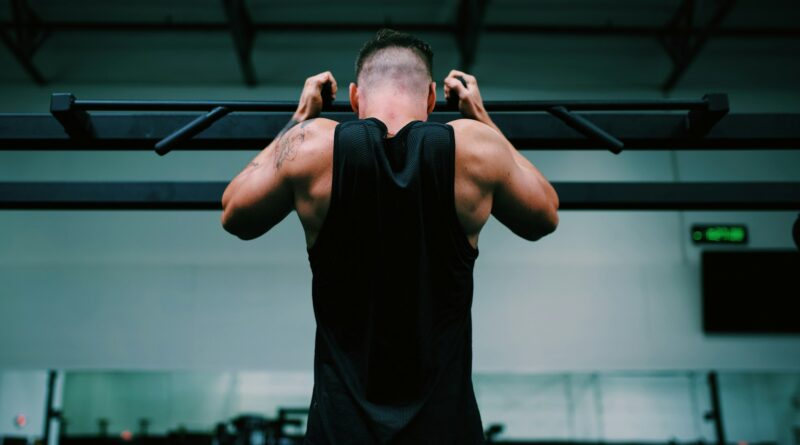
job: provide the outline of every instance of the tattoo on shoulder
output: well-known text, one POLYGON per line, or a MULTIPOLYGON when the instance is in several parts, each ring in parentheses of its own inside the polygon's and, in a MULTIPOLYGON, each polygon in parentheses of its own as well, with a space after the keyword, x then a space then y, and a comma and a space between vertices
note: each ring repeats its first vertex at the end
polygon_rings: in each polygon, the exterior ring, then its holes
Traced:
POLYGON ((305 128, 317 118, 313 118, 301 122, 298 128, 294 127, 299 123, 292 119, 277 136, 277 153, 275 166, 277 170, 287 161, 293 160, 296 154, 297 147, 304 142, 306 134, 305 128))
POLYGON ((290 161, 295 158, 297 147, 303 143, 305 139, 305 130, 302 124, 300 127, 294 131, 290 131, 280 136, 277 146, 277 151, 275 167, 278 169, 283 165, 285 161, 290 161))
POLYGON ((248 165, 248 167, 255 168, 256 168, 260 167, 260 163, 255 161, 251 161, 248 165))

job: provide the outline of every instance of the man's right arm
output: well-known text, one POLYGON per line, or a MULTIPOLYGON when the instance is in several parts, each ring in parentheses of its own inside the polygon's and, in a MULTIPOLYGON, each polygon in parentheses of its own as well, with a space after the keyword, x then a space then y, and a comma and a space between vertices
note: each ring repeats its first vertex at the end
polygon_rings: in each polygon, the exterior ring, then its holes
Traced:
POLYGON ((452 71, 445 81, 446 94, 458 94, 460 109, 463 115, 473 121, 458 121, 459 132, 476 147, 481 170, 485 172, 489 185, 493 188, 492 214, 513 232, 524 239, 534 241, 554 231, 558 223, 558 214, 559 200, 556 192, 550 183, 532 163, 518 152, 491 120, 483 105, 475 78, 459 71, 452 71), (466 83, 465 87, 457 77, 462 77, 466 83))

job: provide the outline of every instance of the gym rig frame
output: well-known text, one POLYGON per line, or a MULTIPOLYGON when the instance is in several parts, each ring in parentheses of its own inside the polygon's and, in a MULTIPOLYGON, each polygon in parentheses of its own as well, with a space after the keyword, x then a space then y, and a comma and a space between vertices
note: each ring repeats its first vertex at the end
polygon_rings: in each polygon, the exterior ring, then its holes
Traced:
MULTIPOLYGON (((729 114, 728 97, 724 94, 709 94, 698 100, 590 101, 487 101, 485 106, 508 139, 520 150, 609 150, 616 154, 623 150, 687 150, 800 149, 800 114, 729 114), (575 112, 589 112, 589 119, 575 112)), ((141 101, 79 100, 69 93, 53 93, 50 114, 0 114, 0 150, 62 150, 154 150, 162 156, 172 150, 258 150, 274 139, 290 118, 296 102, 201 101, 141 101)), ((555 182, 563 210, 800 210, 800 182, 555 182)), ((11 182, 0 182, 0 210, 220 210, 220 198, 226 183, 222 182, 11 182)), ((356 119, 346 102, 326 103, 322 116, 341 121, 356 119)), ((461 117, 453 104, 438 102, 430 121, 445 122, 461 117)))

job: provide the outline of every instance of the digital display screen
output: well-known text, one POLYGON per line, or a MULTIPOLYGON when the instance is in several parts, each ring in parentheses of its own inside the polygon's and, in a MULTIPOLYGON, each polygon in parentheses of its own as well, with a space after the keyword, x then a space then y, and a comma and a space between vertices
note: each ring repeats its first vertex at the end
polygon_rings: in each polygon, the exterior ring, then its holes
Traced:
POLYGON ((692 241, 696 244, 743 244, 747 243, 748 235, 746 226, 742 225, 693 225, 691 231, 692 241))

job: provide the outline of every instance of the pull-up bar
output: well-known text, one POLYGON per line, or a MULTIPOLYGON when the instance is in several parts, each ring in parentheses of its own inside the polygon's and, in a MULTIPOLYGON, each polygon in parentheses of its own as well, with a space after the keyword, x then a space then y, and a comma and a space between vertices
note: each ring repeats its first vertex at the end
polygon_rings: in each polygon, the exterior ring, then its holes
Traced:
MULTIPOLYGON (((52 100, 64 100, 71 97, 70 109, 74 110, 87 111, 207 111, 219 107, 224 107, 236 112, 294 112, 297 107, 297 102, 287 101, 191 101, 127 100, 86 100, 78 99, 70 93, 53 93, 52 100)), ((483 103, 488 112, 525 112, 546 111, 553 107, 562 106, 574 111, 630 111, 687 110, 708 111, 711 101, 708 96, 723 96, 727 98, 726 93, 717 95, 707 95, 698 100, 680 100, 676 99, 615 101, 591 100, 503 101, 487 101, 483 103)), ((350 104, 342 101, 335 101, 323 109, 332 112, 352 112, 350 104)), ((458 112, 458 107, 443 101, 438 101, 433 112, 458 112)))
MULTIPOLYGON (((75 139, 88 140, 94 138, 94 130, 89 111, 203 111, 207 112, 156 143, 155 148, 158 155, 166 154, 177 144, 192 138, 231 112, 281 112, 294 111, 298 104, 288 101, 131 101, 101 100, 80 100, 70 93, 54 93, 51 98, 51 113, 59 122, 70 137, 75 139)), ((574 111, 688 111, 686 122, 687 134, 698 137, 705 136, 729 110, 727 94, 708 94, 699 100, 676 100, 582 101, 571 100, 553 101, 487 101, 484 105, 488 112, 512 113, 517 112, 547 112, 578 132, 606 147, 615 154, 620 153, 624 145, 621 141, 574 111)), ((351 112, 349 104, 344 102, 325 103, 324 112, 351 112)), ((433 112, 457 112, 457 104, 438 101, 433 112)))

